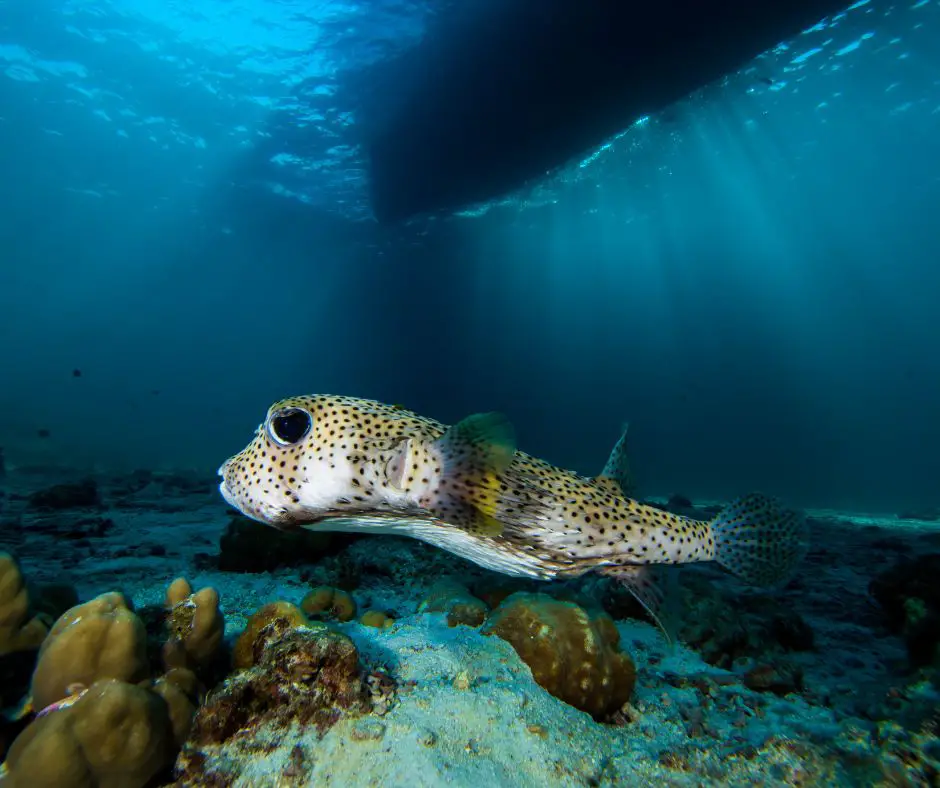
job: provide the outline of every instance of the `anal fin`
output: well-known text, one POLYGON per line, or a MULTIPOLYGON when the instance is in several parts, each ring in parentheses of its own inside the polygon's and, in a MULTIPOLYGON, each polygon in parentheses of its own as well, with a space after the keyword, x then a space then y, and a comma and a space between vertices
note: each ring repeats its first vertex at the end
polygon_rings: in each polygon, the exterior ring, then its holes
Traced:
POLYGON ((680 594, 678 575, 674 568, 660 565, 625 565, 598 569, 600 573, 615 579, 625 587, 644 609, 663 634, 666 640, 671 646, 678 637, 680 594))

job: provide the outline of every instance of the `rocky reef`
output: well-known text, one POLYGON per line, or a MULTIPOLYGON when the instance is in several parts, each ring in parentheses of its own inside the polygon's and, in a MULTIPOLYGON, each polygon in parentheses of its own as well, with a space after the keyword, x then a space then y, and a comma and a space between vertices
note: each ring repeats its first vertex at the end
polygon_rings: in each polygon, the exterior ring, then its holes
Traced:
MULTIPOLYGON (((928 522, 812 513, 813 544, 797 577, 774 593, 753 591, 712 566, 683 567, 672 593, 676 642, 668 643, 624 588, 606 578, 540 584, 498 576, 423 544, 402 538, 282 534, 229 514, 205 479, 177 474, 136 473, 121 477, 57 478, 51 484, 7 470, 0 506, 0 693, 5 710, 0 726, 3 788, 154 788, 158 786, 493 785, 936 785, 940 758, 937 562, 938 533, 928 522)), ((661 506, 703 518, 716 508, 676 496, 661 506)))

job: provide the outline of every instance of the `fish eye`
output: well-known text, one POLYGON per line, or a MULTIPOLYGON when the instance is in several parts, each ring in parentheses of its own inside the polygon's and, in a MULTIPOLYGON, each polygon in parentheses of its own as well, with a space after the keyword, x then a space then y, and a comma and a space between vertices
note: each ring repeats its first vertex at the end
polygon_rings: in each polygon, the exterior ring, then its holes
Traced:
POLYGON ((296 408, 288 408, 272 414, 268 421, 267 430, 270 437, 277 443, 281 445, 289 445, 296 444, 310 431, 312 424, 311 416, 307 411, 296 408))

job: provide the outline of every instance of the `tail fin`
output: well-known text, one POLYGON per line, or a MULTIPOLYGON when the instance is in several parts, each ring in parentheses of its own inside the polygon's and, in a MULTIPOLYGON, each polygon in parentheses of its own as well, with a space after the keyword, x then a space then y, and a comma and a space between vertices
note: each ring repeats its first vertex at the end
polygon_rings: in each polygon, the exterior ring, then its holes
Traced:
POLYGON ((711 524, 715 542, 715 558, 718 563, 747 582, 759 586, 774 585, 788 578, 805 553, 804 543, 805 521, 799 512, 782 508, 776 500, 759 493, 753 493, 737 499, 720 512, 711 524))

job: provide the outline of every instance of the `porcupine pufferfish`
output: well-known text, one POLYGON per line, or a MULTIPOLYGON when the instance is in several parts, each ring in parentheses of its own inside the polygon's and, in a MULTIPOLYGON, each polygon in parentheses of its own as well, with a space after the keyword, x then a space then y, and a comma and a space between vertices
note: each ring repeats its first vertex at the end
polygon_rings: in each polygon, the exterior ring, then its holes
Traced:
POLYGON ((287 398, 273 405, 247 447, 220 466, 220 491, 225 500, 253 520, 284 530, 346 531, 406 535, 440 547, 484 567, 511 576, 548 580, 575 577, 591 571, 619 578, 662 626, 655 613, 662 594, 647 569, 654 565, 714 561, 751 584, 772 585, 786 578, 802 555, 803 517, 761 494, 753 493, 735 500, 710 521, 700 521, 667 512, 629 497, 624 432, 600 476, 584 477, 517 450, 513 428, 505 417, 496 413, 475 414, 450 427, 395 405, 344 396, 315 395, 287 398))

